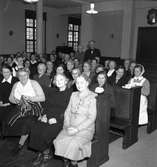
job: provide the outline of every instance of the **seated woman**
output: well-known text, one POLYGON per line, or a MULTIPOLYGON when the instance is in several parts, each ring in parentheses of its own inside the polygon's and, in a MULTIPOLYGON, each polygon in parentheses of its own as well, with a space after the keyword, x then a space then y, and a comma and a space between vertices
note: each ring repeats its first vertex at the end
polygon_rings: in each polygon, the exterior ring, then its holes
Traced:
POLYGON ((51 79, 50 87, 53 87, 51 88, 56 87, 55 80, 55 76, 58 74, 65 74, 65 70, 66 72, 65 67, 63 64, 61 64, 57 66, 54 73, 53 74, 52 78, 51 79))
MULTIPOLYGON (((76 83, 77 89, 80 91, 74 92, 71 96, 70 101, 67 108, 65 112, 63 129, 62 130, 54 141, 55 150, 55 154, 59 156, 63 157, 69 160, 71 160, 71 166, 77 167, 77 161, 78 161, 91 156, 91 141, 93 137, 95 130, 95 123, 97 111, 96 110, 96 94, 89 90, 88 87, 90 81, 89 77, 84 74, 82 74, 77 78, 76 83)), ((64 162, 68 162, 70 161, 66 161, 64 162)))
POLYGON ((32 164, 37 165, 41 163, 46 163, 50 156, 49 155, 49 149, 52 144, 53 139, 56 138, 56 137, 62 128, 63 124, 64 116, 64 112, 69 102, 70 97, 72 92, 72 89, 68 89, 67 86, 68 79, 67 78, 64 74, 57 74, 55 78, 55 82, 56 86, 58 89, 53 88, 49 88, 47 93, 46 95, 47 99, 45 105, 45 111, 43 116, 37 121, 32 125, 30 132, 30 138, 29 147, 39 152, 36 158, 32 164))
POLYGON ((91 71, 91 66, 89 62, 84 62, 83 66, 83 70, 82 73, 86 75, 91 79, 89 80, 92 80, 95 74, 96 73, 91 71))
POLYGON ((19 82, 15 83, 12 89, 9 99, 11 103, 16 104, 18 105, 16 113, 13 114, 8 123, 10 127, 14 127, 14 126, 18 120, 22 119, 21 132, 21 137, 18 145, 13 151, 15 154, 19 152, 23 146, 26 139, 27 139, 28 135, 28 129, 26 128, 29 123, 29 120, 36 118, 35 119, 41 116, 43 111, 41 106, 40 103, 41 102, 45 101, 45 96, 41 87, 38 83, 37 81, 31 80, 29 78, 29 72, 25 69, 20 69, 18 72, 18 74, 19 82))
POLYGON ((92 79, 91 82, 90 86, 91 85, 92 85, 96 83, 97 83, 97 76, 99 72, 104 71, 105 71, 104 66, 100 64, 96 67, 95 74, 92 79))
POLYGON ((33 79, 37 81, 41 86, 45 86, 49 87, 50 86, 51 78, 50 80, 49 76, 46 75, 46 65, 43 63, 39 63, 37 67, 37 70, 38 74, 36 75, 34 75, 33 79))
POLYGON ((109 105, 110 103, 111 107, 114 107, 115 102, 114 95, 112 87, 108 84, 108 80, 107 75, 105 71, 102 71, 97 74, 97 79, 96 77, 97 82, 96 83, 91 85, 90 87, 90 91, 91 90, 99 95, 104 94, 105 94, 106 98, 107 96, 110 102, 109 105))
POLYGON ((2 80, 0 84, 0 124, 5 124, 7 120, 7 116, 8 118, 11 113, 12 115, 12 109, 15 108, 15 105, 11 103, 10 104, 9 97, 13 86, 18 80, 17 78, 12 76, 12 68, 8 65, 7 64, 2 66, 2 72, 3 76, 2 80))
POLYGON ((69 59, 66 64, 66 75, 70 81, 73 79, 72 76, 72 71, 74 68, 74 63, 72 59, 69 59))
POLYGON ((123 66, 119 66, 117 70, 116 71, 116 75, 111 76, 109 79, 109 84, 113 86, 113 87, 116 86, 121 87, 128 83, 129 79, 126 75, 125 72, 125 68, 123 66))
POLYGON ((150 84, 148 80, 144 77, 143 76, 143 75, 145 71, 143 65, 139 64, 138 63, 135 67, 134 72, 134 76, 129 82, 126 86, 125 84, 125 88, 129 88, 133 87, 140 86, 142 87, 141 92, 140 103, 139 120, 139 125, 144 125, 148 123, 148 115, 147 110, 148 102, 147 97, 150 93, 150 84))
POLYGON ((72 79, 70 82, 69 80, 68 87, 70 87, 74 90, 72 91, 77 91, 76 82, 77 77, 80 76, 81 73, 79 68, 74 68, 72 71, 72 79))

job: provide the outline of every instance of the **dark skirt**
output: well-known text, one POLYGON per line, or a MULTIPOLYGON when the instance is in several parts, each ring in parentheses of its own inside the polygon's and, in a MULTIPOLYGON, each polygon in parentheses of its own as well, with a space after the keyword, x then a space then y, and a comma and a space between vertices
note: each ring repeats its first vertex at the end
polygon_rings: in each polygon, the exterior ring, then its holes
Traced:
POLYGON ((62 128, 62 124, 57 123, 55 124, 49 125, 48 123, 44 123, 39 121, 37 121, 32 127, 30 135, 29 147, 37 151, 42 152, 47 149, 51 147, 53 143, 53 141, 57 136, 59 132, 60 132, 62 128))
POLYGON ((13 126, 10 126, 9 123, 10 119, 16 114, 18 113, 18 110, 16 105, 12 105, 10 106, 4 107, 0 107, 0 122, 2 126, 2 135, 5 136, 18 136, 25 135, 30 133, 30 130, 32 126, 37 119, 35 116, 29 116, 23 117, 18 119, 13 126))
POLYGON ((18 119, 26 117, 37 117, 37 118, 41 116, 43 112, 43 109, 40 103, 36 102, 29 101, 25 100, 22 98, 21 100, 21 104, 19 105, 17 105, 17 111, 11 118, 9 122, 9 125, 12 126, 15 124, 18 119))
POLYGON ((0 108, 0 122, 2 123, 3 122, 7 122, 8 123, 10 119, 13 115, 17 113, 16 106, 17 105, 9 105, 11 106, 1 107, 0 108))

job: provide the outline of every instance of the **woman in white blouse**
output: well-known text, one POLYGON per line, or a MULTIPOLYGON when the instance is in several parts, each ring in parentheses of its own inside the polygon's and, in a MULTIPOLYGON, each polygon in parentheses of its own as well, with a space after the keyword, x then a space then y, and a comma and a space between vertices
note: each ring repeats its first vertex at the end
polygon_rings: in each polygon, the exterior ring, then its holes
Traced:
MULTIPOLYGON (((43 91, 41 87, 37 81, 31 80, 29 78, 29 72, 25 69, 20 69, 18 72, 18 74, 19 82, 15 83, 13 87, 9 98, 10 102, 18 105, 18 110, 16 114, 10 119, 9 124, 11 127, 14 126, 14 125, 18 119, 25 118, 29 118, 25 120, 30 121, 28 120, 35 117, 37 118, 41 116, 42 114, 42 108, 40 104, 40 102, 46 101, 45 100, 45 96, 43 91)), ((28 136, 27 133, 27 129, 25 128, 23 128, 22 136, 21 136, 18 147, 16 147, 13 151, 14 153, 18 153, 21 149, 23 147, 24 143, 28 136)))

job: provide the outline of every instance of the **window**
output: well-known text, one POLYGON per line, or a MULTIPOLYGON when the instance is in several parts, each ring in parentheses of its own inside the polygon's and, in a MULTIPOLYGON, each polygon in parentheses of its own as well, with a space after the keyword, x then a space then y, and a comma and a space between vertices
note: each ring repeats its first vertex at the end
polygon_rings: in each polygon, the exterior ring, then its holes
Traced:
MULTIPOLYGON (((36 29, 36 12, 34 11, 26 10, 25 13, 25 51, 31 53, 35 53, 36 51, 36 40, 37 36, 36 29)), ((45 26, 44 27, 46 26, 46 13, 44 13, 43 18, 44 22, 43 22, 45 26)), ((44 37, 46 38, 46 28, 43 30, 45 30, 44 33, 44 37)), ((46 53, 46 42, 45 43, 45 49, 44 49, 46 53)), ((46 39, 44 40, 46 41, 46 39)))
POLYGON ((68 31, 68 45, 69 47, 73 47, 74 50, 77 50, 79 43, 80 24, 80 19, 76 18, 69 18, 68 31))
POLYGON ((31 53, 36 52, 36 19, 34 19, 26 18, 26 52, 30 52, 31 53))

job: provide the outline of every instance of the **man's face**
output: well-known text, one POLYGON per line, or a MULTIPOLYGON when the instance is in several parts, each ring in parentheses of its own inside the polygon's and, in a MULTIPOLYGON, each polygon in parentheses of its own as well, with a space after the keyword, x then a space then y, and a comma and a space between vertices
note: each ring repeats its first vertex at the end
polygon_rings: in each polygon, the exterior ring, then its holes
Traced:
POLYGON ((89 44, 90 49, 94 49, 94 42, 92 41, 90 41, 89 44))

